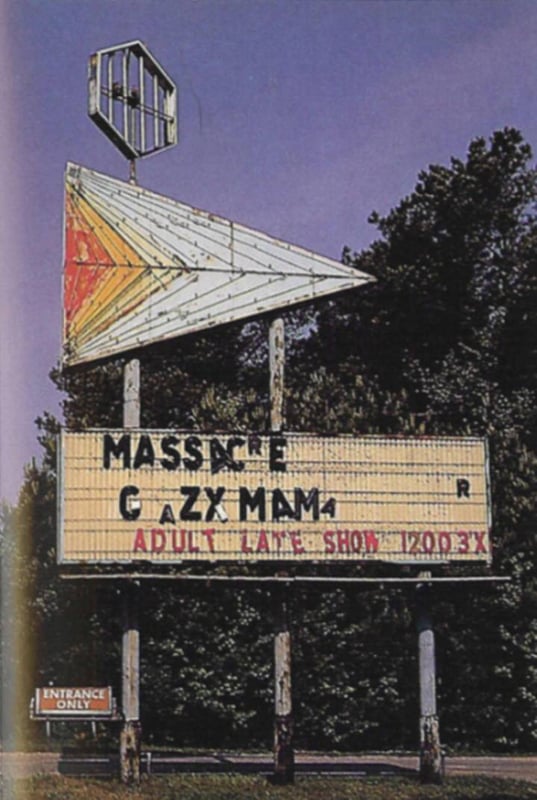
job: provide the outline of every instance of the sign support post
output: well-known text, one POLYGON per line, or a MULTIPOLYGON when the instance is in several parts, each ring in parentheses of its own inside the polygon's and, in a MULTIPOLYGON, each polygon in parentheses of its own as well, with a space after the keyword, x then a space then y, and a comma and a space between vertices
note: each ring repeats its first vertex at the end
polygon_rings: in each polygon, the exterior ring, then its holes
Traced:
MULTIPOLYGON (((273 589, 274 639, 274 777, 276 782, 282 784, 292 783, 294 779, 293 718, 292 711, 291 656, 291 637, 288 621, 288 588, 283 584, 273 589)), ((280 316, 271 320, 269 331, 270 412, 270 426, 273 433, 279 432, 283 429, 284 415, 284 382, 285 340, 284 321, 280 316)))
POLYGON ((420 778, 423 783, 442 783, 442 759, 436 699, 436 680, 435 643, 430 608, 430 588, 424 584, 419 584, 416 591, 417 612, 416 621, 418 636, 419 667, 420 709, 420 745, 419 768, 420 778))
POLYGON ((274 778, 276 783, 281 784, 294 783, 294 749, 293 744, 294 722, 292 710, 291 653, 291 636, 288 623, 287 587, 283 584, 274 586, 273 592, 274 610, 274 648, 275 668, 274 672, 275 690, 274 763, 274 778))
MULTIPOLYGON (((121 598, 122 604, 122 700, 123 724, 120 736, 120 770, 122 782, 126 784, 138 784, 140 780, 141 742, 141 731, 139 707, 139 693, 140 671, 139 665, 140 641, 138 612, 140 587, 138 582, 130 582, 122 590, 121 598)), ((136 358, 125 363, 124 373, 123 421, 125 429, 140 427, 140 362, 136 358)))
POLYGON ((124 370, 123 405, 123 424, 125 428, 139 428, 141 416, 140 393, 140 361, 137 359, 131 359, 125 363, 124 370))
POLYGON ((283 429, 284 411, 284 373, 285 351, 285 337, 284 322, 281 316, 271 319, 269 331, 269 361, 270 383, 270 427, 272 432, 279 432, 283 429))

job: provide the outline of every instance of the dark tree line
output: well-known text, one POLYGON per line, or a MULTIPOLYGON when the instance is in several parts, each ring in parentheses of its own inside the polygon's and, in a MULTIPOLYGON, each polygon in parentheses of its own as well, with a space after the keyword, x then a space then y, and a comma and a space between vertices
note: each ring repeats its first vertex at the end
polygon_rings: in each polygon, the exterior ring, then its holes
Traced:
MULTIPOLYGON (((375 276, 375 284, 287 314, 286 412, 288 429, 323 432, 486 435, 490 444, 493 510, 494 573, 512 577, 510 582, 470 588, 462 583, 435 592, 441 733, 446 745, 504 750, 537 750, 537 574, 536 570, 537 424, 537 176, 530 149, 517 130, 507 129, 472 141, 465 158, 421 172, 415 190, 386 215, 371 214, 380 238, 362 253, 344 249, 343 261, 375 276)), ((272 717, 272 657, 271 604, 268 590, 193 584, 144 587, 142 607, 142 720, 147 740, 193 746, 250 746, 270 744, 272 717)), ((298 746, 344 748, 416 747, 418 710, 414 599, 412 591, 356 589, 297 589, 292 599, 295 704, 298 746)), ((114 588, 60 581, 55 563, 55 420, 46 414, 38 422, 45 454, 41 465, 29 467, 17 507, 2 514, 2 560, 14 594, 12 627, 18 631, 18 647, 3 629, 3 670, 18 676, 20 724, 33 686, 52 681, 59 684, 112 683, 119 693, 119 604, 114 588)), ((149 350, 142 357, 142 424, 146 427, 176 427, 209 430, 268 430, 267 324, 260 320, 149 350)), ((120 361, 52 377, 65 393, 65 421, 72 428, 121 425, 121 365, 120 361)), ((346 571, 358 574, 365 569, 357 564, 346 571)), ((468 567, 451 568, 463 576, 468 567)))

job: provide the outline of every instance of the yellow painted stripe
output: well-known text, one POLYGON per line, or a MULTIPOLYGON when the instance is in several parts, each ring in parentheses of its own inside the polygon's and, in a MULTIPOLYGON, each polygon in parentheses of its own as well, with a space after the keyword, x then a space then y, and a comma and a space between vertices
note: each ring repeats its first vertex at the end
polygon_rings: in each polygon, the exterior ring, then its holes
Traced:
POLYGON ((106 275, 105 281, 100 282, 97 292, 93 293, 83 305, 73 322, 72 333, 76 338, 78 344, 92 337, 116 319, 122 316, 132 302, 140 302, 140 283, 146 285, 147 292, 154 290, 155 280, 145 268, 147 263, 128 245, 124 241, 121 236, 98 215, 85 200, 79 199, 79 211, 91 227, 95 235, 109 254, 111 259, 116 266, 101 266, 106 275), (118 266, 127 264, 133 266, 118 266))
POLYGON ((91 324, 82 329, 79 334, 78 345, 86 343, 112 323, 123 317, 127 320, 131 312, 150 295, 165 290, 180 274, 179 268, 162 269, 163 264, 168 264, 174 260, 174 254, 169 250, 155 246, 147 237, 137 231, 135 221, 117 211, 113 205, 105 205, 100 196, 86 189, 84 196, 89 206, 103 221, 109 228, 120 236, 126 247, 131 246, 146 265, 158 265, 158 271, 153 271, 148 267, 140 279, 129 284, 122 294, 120 303, 115 297, 115 315, 113 319, 97 318, 98 325, 91 324))
MULTIPOLYGON (((100 289, 91 296, 81 309, 70 331, 74 351, 86 344, 122 317, 129 318, 129 313, 153 293, 164 290, 171 281, 177 278, 177 269, 164 270, 160 269, 157 274, 148 269, 140 270, 140 265, 145 264, 147 257, 151 256, 151 263, 163 263, 164 259, 169 260, 169 256, 159 251, 139 235, 123 220, 119 220, 128 230, 127 236, 134 240, 143 252, 144 257, 129 245, 109 221, 103 218, 103 212, 108 217, 117 217, 96 200, 97 210, 86 200, 80 198, 78 202, 81 213, 98 238, 100 243, 110 255, 110 259, 123 264, 130 263, 135 267, 102 267, 106 271, 110 270, 110 276, 101 282, 100 289)), ((90 194, 92 202, 96 199, 90 194)))
POLYGON ((94 210, 99 213, 103 220, 121 235, 126 243, 131 245, 140 257, 148 264, 154 264, 161 267, 174 262, 176 255, 171 248, 166 248, 165 244, 157 247, 150 239, 150 233, 139 233, 136 219, 131 219, 111 204, 105 204, 100 196, 85 187, 84 195, 94 210))

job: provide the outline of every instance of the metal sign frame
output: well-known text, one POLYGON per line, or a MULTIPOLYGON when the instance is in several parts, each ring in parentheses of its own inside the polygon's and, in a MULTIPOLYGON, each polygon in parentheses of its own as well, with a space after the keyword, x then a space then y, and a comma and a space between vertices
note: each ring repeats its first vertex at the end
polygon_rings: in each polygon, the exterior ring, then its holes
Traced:
POLYGON ((126 157, 131 160, 151 155, 174 146, 177 142, 177 90, 173 81, 143 43, 138 40, 99 50, 90 56, 88 72, 88 115, 101 130, 126 157))

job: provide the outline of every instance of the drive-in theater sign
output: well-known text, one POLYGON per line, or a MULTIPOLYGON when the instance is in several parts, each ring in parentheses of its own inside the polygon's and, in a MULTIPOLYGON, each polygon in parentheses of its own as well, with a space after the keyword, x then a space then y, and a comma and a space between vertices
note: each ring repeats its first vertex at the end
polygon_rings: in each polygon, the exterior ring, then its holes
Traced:
POLYGON ((263 435, 206 435, 168 430, 127 431, 119 429, 62 434, 60 453, 61 493, 61 562, 112 562, 133 561, 176 562, 186 560, 380 560, 401 562, 490 560, 486 443, 472 438, 325 437, 293 433, 263 435))
MULTIPOLYGON (((66 172, 63 363, 67 369, 110 358, 124 358, 123 429, 61 433, 59 452, 59 561, 63 564, 222 562, 388 562, 415 567, 417 589, 420 691, 420 773, 423 780, 440 782, 441 752, 435 690, 434 638, 428 605, 429 591, 422 583, 437 580, 428 567, 451 562, 490 562, 487 442, 479 438, 346 436, 331 437, 285 431, 284 400, 284 309, 369 284, 375 279, 357 269, 136 185, 136 159, 176 142, 175 85, 140 41, 96 52, 89 62, 89 115, 129 159, 129 184, 72 163, 66 172), (156 344, 262 315, 269 320, 269 361, 270 433, 210 433, 140 429, 140 351, 156 344)), ((122 691, 121 772, 124 782, 139 782, 141 743, 139 688, 139 584, 129 569, 115 574, 73 571, 72 578, 127 580, 122 596, 122 691)), ((279 782, 291 782, 294 775, 291 655, 285 576, 268 577, 280 586, 274 592, 274 773, 279 782)), ((62 696, 47 702, 86 703, 86 697, 62 696)), ((176 581, 186 577, 181 569, 166 576, 176 581)), ((334 585, 341 578, 332 574, 327 580, 334 585)), ((204 580, 209 576, 187 574, 189 578, 204 580)), ((157 576, 141 571, 147 580, 157 576)))

